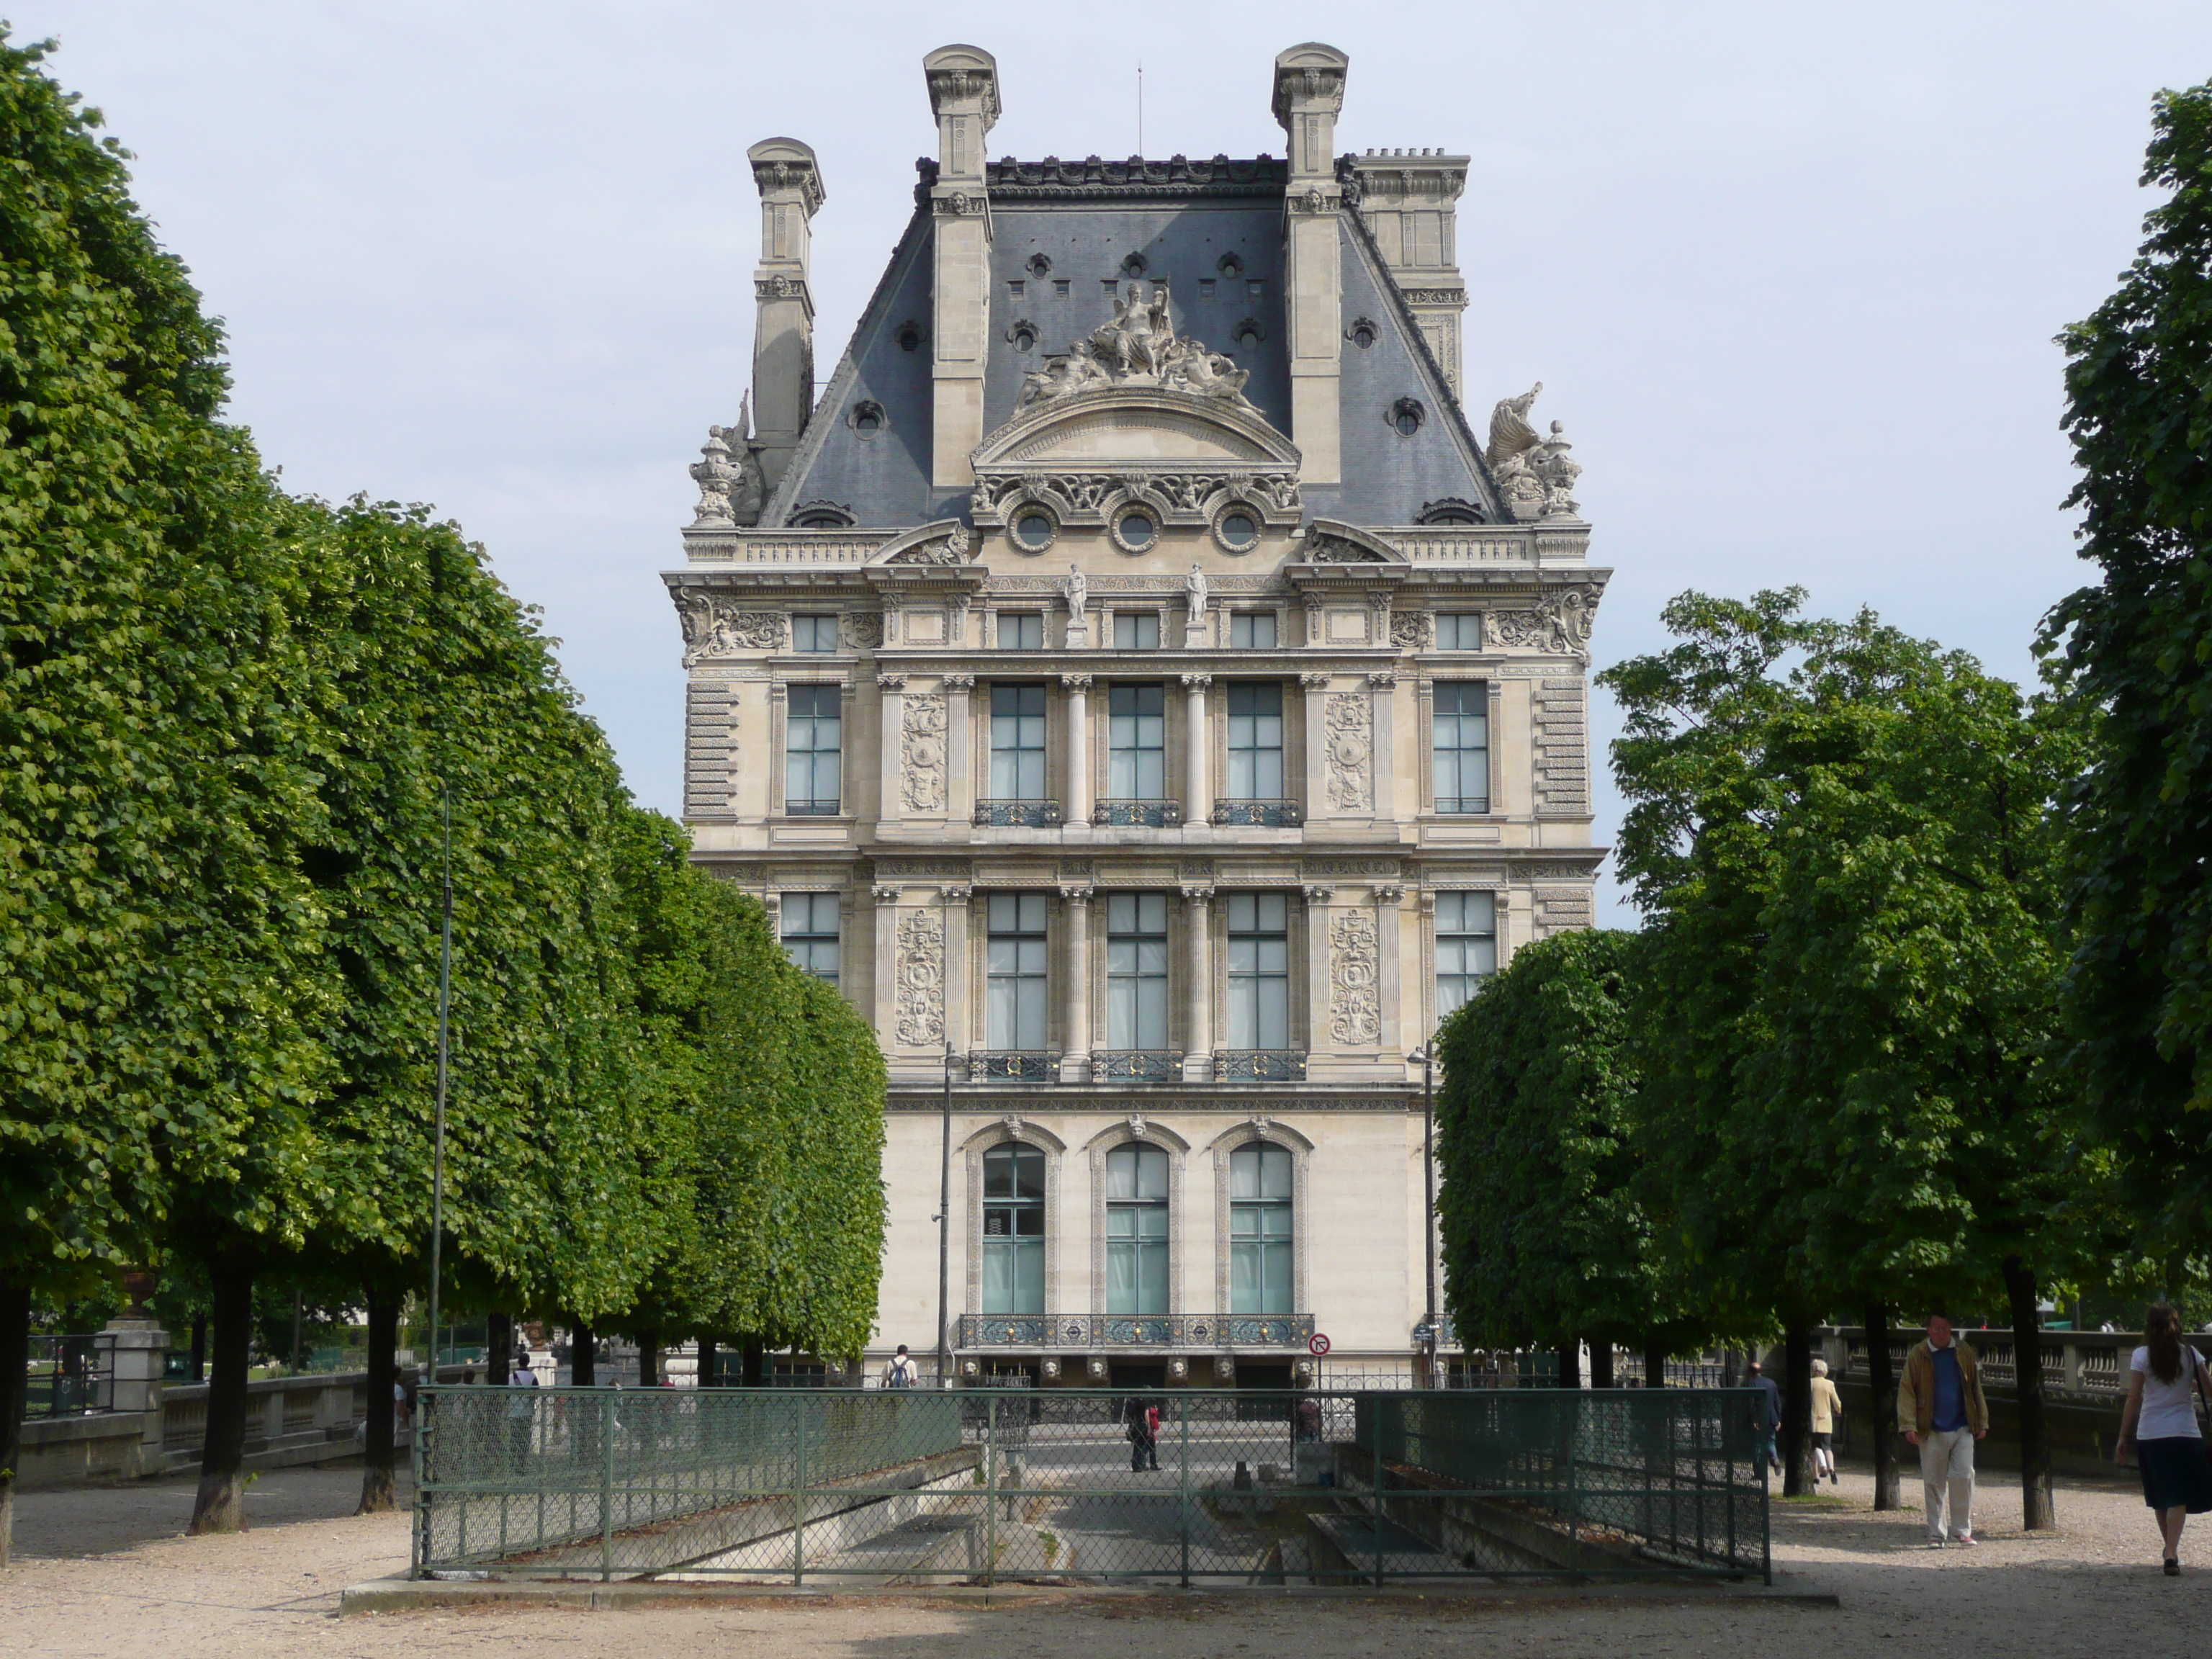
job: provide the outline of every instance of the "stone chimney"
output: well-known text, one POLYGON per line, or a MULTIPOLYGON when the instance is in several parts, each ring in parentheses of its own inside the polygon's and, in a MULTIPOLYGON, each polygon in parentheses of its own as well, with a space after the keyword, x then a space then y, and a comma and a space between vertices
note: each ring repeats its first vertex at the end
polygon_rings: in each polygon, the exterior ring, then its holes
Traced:
POLYGON ((1288 137, 1289 170, 1285 207, 1285 294, 1291 387, 1291 437, 1302 453, 1302 481, 1322 485, 1340 483, 1340 386, 1342 324, 1339 214, 1343 202, 1334 160, 1334 128, 1343 100, 1349 58, 1334 47, 1311 41, 1284 51, 1275 60, 1272 110, 1288 137))
POLYGON ((811 220, 825 198, 815 155, 809 145, 779 137, 753 145, 747 153, 762 198, 762 254, 756 275, 757 319, 751 406, 759 459, 767 488, 772 492, 787 467, 809 416, 813 401, 813 307, 810 289, 811 220))
POLYGON ((1398 149, 1365 152, 1352 163, 1361 187, 1359 211, 1375 237, 1386 264, 1404 294, 1455 396, 1461 396, 1462 315, 1469 302, 1455 256, 1456 204, 1464 188, 1470 158, 1439 151, 1398 149))
POLYGON ((973 484, 970 455, 983 438, 983 379, 988 353, 989 265, 992 226, 985 177, 986 140, 1001 110, 994 58, 976 47, 954 44, 928 53, 922 66, 939 135, 939 173, 931 194, 933 227, 933 483, 941 489, 963 489, 973 484))

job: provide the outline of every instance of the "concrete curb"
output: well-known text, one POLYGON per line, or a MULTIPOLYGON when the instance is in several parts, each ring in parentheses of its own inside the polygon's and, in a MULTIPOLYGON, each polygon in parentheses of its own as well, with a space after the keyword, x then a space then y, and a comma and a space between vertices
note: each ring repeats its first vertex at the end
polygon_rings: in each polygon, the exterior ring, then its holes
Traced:
POLYGON ((819 1601, 866 1596, 988 1607, 1100 1598, 1185 1598, 1243 1601, 1255 1597, 1406 1601, 1551 1601, 1566 1603, 1601 1600, 1770 1602, 1832 1608, 1841 1606, 1837 1594, 1809 1589, 1732 1583, 1483 1585, 1437 1589, 1229 1585, 1184 1590, 1148 1587, 998 1585, 793 1587, 738 1583, 501 1580, 450 1582, 394 1577, 346 1587, 340 1595, 342 1616, 497 1605, 521 1611, 549 1608, 603 1610, 706 1607, 736 1601, 819 1601))

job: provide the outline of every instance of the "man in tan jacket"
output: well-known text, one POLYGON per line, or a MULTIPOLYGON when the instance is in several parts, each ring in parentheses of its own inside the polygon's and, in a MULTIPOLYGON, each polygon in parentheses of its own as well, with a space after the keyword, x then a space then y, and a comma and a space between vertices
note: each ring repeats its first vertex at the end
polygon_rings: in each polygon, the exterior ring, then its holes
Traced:
POLYGON ((1974 1546, 1971 1521, 1974 1480, 1973 1448, 1988 1431, 1988 1409, 1973 1350, 1955 1340, 1948 1317, 1938 1313, 1929 1319, 1926 1340, 1908 1352, 1897 1401, 1898 1428, 1920 1452, 1926 1520, 1930 1545, 1941 1548, 1947 1540, 1946 1510, 1948 1498, 1948 1539, 1963 1546, 1974 1546))

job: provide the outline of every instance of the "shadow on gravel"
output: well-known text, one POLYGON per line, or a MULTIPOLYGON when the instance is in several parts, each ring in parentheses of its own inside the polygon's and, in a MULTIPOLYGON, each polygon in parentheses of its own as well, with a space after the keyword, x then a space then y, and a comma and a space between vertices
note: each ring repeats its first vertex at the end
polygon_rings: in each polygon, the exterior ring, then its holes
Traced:
MULTIPOLYGON (((183 1533, 190 1519, 197 1491, 197 1477, 186 1475, 112 1486, 67 1488, 17 1492, 15 1501, 13 1552, 21 1559, 73 1559, 110 1555, 183 1533)), ((270 1471, 246 1488, 246 1510, 249 1530, 350 1516, 358 1504, 362 1476, 358 1462, 270 1471)), ((401 1502, 410 1496, 402 1471, 401 1502)))

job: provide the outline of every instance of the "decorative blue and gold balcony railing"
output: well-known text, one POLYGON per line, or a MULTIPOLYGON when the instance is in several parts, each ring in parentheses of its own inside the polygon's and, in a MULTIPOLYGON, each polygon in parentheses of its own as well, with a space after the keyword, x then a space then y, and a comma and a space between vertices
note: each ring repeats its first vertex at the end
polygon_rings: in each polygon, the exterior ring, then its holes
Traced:
POLYGON ((1058 1082, 1060 1056, 1057 1053, 1027 1051, 971 1051, 968 1056, 969 1080, 978 1082, 1058 1082))
POLYGON ((1097 826, 1166 828, 1181 826, 1182 820, 1180 800, 1161 799, 1099 799, 1093 804, 1092 822, 1097 826))
POLYGON ((1214 825, 1279 828, 1294 828, 1303 825, 1303 811, 1297 801, 1284 799, 1216 799, 1210 819, 1214 825))
POLYGON ((1059 800, 977 799, 972 812, 972 827, 1057 827, 1063 823, 1063 809, 1059 800))
POLYGON ((1214 1055, 1217 1079, 1226 1082, 1298 1082, 1306 1079, 1307 1054, 1298 1051, 1218 1049, 1214 1055))
POLYGON ((1093 1051, 1091 1073, 1094 1082, 1174 1083, 1182 1080, 1183 1056, 1180 1052, 1159 1051, 1093 1051))
POLYGON ((967 1315, 958 1318, 957 1343, 959 1348, 1024 1348, 1046 1350, 1305 1349, 1315 1331, 1312 1315, 1261 1316, 1182 1315, 1178 1316, 967 1315))

